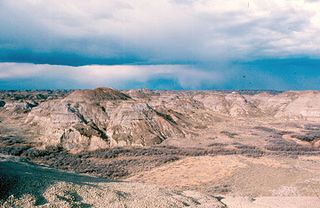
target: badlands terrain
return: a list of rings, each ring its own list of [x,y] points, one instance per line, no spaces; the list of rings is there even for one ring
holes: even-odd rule
[[[0,207],[247,207],[320,207],[320,91],[292,91],[284,92],[266,91],[164,91],[136,90],[120,91],[108,88],[100,88],[93,90],[55,91],[0,91]]]

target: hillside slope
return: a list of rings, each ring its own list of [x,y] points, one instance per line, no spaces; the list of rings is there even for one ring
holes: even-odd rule
[[[0,207],[6,208],[19,207],[52,207],[61,208],[90,207],[103,208],[108,207],[112,208],[137,207],[141,208],[156,207],[183,207],[187,206],[192,207],[224,207],[216,198],[190,192],[180,193],[176,193],[169,190],[150,185],[135,183],[119,182],[66,172],[59,171],[29,164],[21,161],[15,158],[10,158],[0,155]]]

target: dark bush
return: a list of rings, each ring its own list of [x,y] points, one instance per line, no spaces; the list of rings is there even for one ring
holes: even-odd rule
[[[221,131],[220,133],[224,134],[230,138],[233,138],[239,134],[227,131]]]
[[[277,139],[279,140],[272,140],[267,144],[265,148],[275,154],[288,155],[316,155],[320,154],[320,153],[319,149],[313,147],[305,146],[300,145],[294,142],[290,142],[282,139]]]
[[[11,145],[24,143],[22,139],[18,137],[12,136],[0,136],[0,143],[7,146],[11,146]]]
[[[4,107],[6,104],[6,102],[1,100],[0,101],[0,108]]]
[[[320,125],[316,124],[306,124],[304,127],[305,130],[310,131],[316,131],[320,130]]]
[[[31,148],[28,146],[6,146],[4,147],[0,147],[0,153],[9,155],[18,156],[22,155],[23,153],[29,149]]]
[[[294,135],[294,137],[302,141],[311,142],[315,140],[320,138],[320,132],[310,132],[304,135]]]

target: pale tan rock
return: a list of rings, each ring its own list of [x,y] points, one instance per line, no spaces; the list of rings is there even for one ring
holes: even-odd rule
[[[94,90],[77,90],[65,97],[43,102],[28,113],[25,123],[30,125],[35,132],[39,132],[38,138],[45,146],[54,145],[60,145],[68,150],[77,149],[77,151],[88,150],[95,150],[101,148],[121,146],[147,146],[161,143],[168,139],[174,139],[178,140],[198,138],[202,134],[206,137],[205,129],[216,128],[217,122],[233,120],[236,124],[238,120],[276,121],[285,122],[289,120],[302,122],[309,121],[315,122],[320,121],[320,91],[305,91],[299,92],[291,91],[273,94],[269,93],[247,94],[242,94],[238,92],[190,91],[161,91],[139,90],[120,91],[108,88],[99,88]],[[15,105],[9,103],[7,108]]]
[[[141,146],[159,144],[167,138],[176,136],[183,137],[183,133],[169,115],[159,112],[151,107],[146,102],[133,100],[127,95],[117,90],[99,88],[95,90],[75,91],[63,99],[50,101],[43,103],[29,113],[26,122],[38,128],[40,132],[40,139],[46,145],[60,145],[66,149],[79,151],[90,150],[115,146],[125,146],[129,145],[136,146]]]

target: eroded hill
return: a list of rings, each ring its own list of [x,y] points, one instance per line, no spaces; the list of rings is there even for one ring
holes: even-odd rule
[[[190,145],[196,141],[202,141],[206,142],[209,137],[213,138],[224,134],[235,135],[243,129],[251,131],[259,127],[274,128],[280,131],[288,131],[287,138],[291,138],[308,142],[314,146],[319,146],[319,140],[315,134],[316,130],[297,132],[295,128],[302,128],[306,125],[315,125],[320,119],[320,108],[318,104],[320,100],[320,93],[316,91],[272,93],[244,94],[236,92],[196,91],[182,91],[178,92],[166,91],[154,91],[140,90],[120,91],[108,88],[99,88],[94,90],[80,90],[67,93],[54,93],[50,96],[41,94],[25,96],[18,99],[19,95],[2,95],[1,102],[3,103],[0,112],[3,122],[14,123],[18,126],[23,125],[32,130],[33,136],[40,145],[47,146],[60,146],[72,152],[88,151],[112,147],[131,146],[149,146],[164,143],[183,145]],[[314,135],[314,139],[302,139],[304,133],[307,138],[310,133]],[[231,129],[235,123],[242,125],[236,130]]]
[[[319,194],[320,128],[320,91],[265,92],[245,91],[240,92],[220,91],[161,91],[139,90],[120,91],[108,88],[99,88],[94,90],[60,91],[0,92],[0,152],[7,155],[13,155],[31,162],[57,169],[132,183],[147,184],[175,192],[193,194],[192,201],[198,196],[203,200],[214,200],[219,205],[231,207],[258,207],[262,204],[271,207],[283,206],[292,207],[316,207]],[[20,200],[14,189],[12,193]]]

